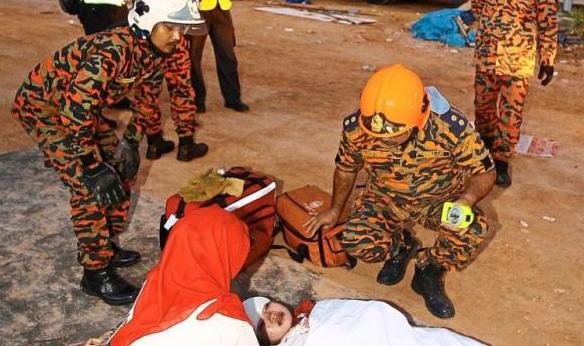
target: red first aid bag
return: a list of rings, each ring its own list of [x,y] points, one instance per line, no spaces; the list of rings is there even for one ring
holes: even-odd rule
[[[241,167],[232,167],[223,176],[245,180],[243,193],[239,198],[225,194],[221,194],[205,202],[192,202],[186,203],[178,193],[171,196],[167,199],[165,213],[161,218],[160,229],[160,246],[163,250],[167,238],[172,230],[172,226],[182,217],[197,209],[213,205],[218,205],[230,212],[234,213],[237,217],[248,225],[250,234],[251,243],[250,252],[243,268],[245,268],[267,253],[273,243],[275,224],[275,202],[276,184],[271,178]]]
[[[285,193],[277,197],[276,208],[282,228],[284,239],[288,247],[290,257],[296,261],[301,262],[306,259],[315,264],[325,267],[334,267],[343,266],[350,269],[354,267],[357,262],[355,258],[347,254],[341,245],[340,238],[344,224],[339,224],[326,230],[319,229],[314,235],[310,235],[304,224],[312,217],[311,213],[327,210],[331,204],[331,195],[314,185],[308,185]]]

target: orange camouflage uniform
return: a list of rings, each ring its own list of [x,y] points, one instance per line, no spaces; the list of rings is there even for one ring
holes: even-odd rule
[[[490,231],[484,214],[478,207],[474,207],[475,219],[469,228],[455,232],[441,226],[441,212],[444,202],[456,200],[462,192],[467,175],[481,174],[492,170],[493,165],[489,154],[479,136],[460,112],[449,106],[446,100],[436,92],[431,98],[432,112],[423,130],[415,130],[411,138],[401,146],[391,145],[385,139],[369,136],[358,125],[359,111],[345,118],[342,138],[336,160],[337,169],[346,172],[356,172],[364,167],[368,175],[366,187],[355,204],[348,218],[342,237],[342,244],[349,254],[367,262],[380,262],[395,256],[404,244],[404,235],[415,222],[438,232],[434,246],[420,250],[416,256],[417,265],[422,268],[429,264],[438,265],[447,269],[462,269],[469,261],[471,256]]]
[[[475,62],[476,67],[475,82],[475,120],[476,128],[490,148],[494,159],[508,162],[519,139],[523,110],[528,91],[529,78],[533,76],[536,65],[536,55],[539,55],[540,64],[553,66],[557,50],[557,0],[472,0],[472,11],[479,24],[476,39]]]
[[[155,52],[148,41],[140,39],[126,26],[80,38],[51,55],[47,56],[31,71],[18,91],[12,109],[12,116],[21,123],[71,192],[71,217],[74,231],[78,240],[78,261],[87,269],[99,269],[107,266],[113,253],[110,238],[124,231],[130,204],[129,197],[119,205],[111,207],[99,207],[94,197],[81,182],[83,170],[88,161],[105,161],[116,167],[113,155],[119,141],[111,127],[100,119],[101,108],[116,103],[133,90],[135,95],[132,118],[124,135],[129,140],[140,141],[152,118],[159,111],[155,93],[159,89],[163,79],[163,69],[166,58]],[[131,181],[124,181],[124,188],[129,196]]]
[[[172,55],[167,60],[165,66],[164,78],[169,92],[170,100],[170,112],[178,137],[192,137],[195,131],[195,127],[196,123],[195,118],[196,109],[195,102],[195,93],[191,81],[190,39],[183,37]],[[151,135],[161,132],[163,128],[161,118],[160,99],[160,95],[162,91],[162,83],[160,83],[146,95],[153,98],[146,100],[142,100],[138,104],[145,105],[157,104],[151,116],[147,117],[146,134]]]

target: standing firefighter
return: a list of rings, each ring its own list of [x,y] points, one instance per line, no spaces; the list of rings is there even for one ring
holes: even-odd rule
[[[155,104],[149,104],[150,94],[162,81],[162,67],[189,26],[203,23],[192,0],[141,0],[136,2],[128,17],[130,25],[79,39],[47,57],[31,71],[17,93],[12,113],[37,143],[45,157],[71,192],[71,218],[78,241],[78,261],[84,268],[81,286],[86,293],[100,297],[108,304],[129,304],[136,298],[138,290],[118,276],[114,268],[128,266],[140,261],[139,253],[120,249],[111,239],[124,230],[128,215],[130,187],[139,166],[138,145]],[[102,107],[116,102],[135,89],[136,99],[143,104],[137,108],[123,138],[119,142],[111,127],[98,117]]]
[[[511,186],[511,178],[508,170],[511,157],[519,138],[525,101],[528,91],[529,78],[533,76],[536,64],[536,54],[540,64],[538,78],[545,87],[552,79],[554,74],[554,62],[557,50],[557,0],[507,0],[503,1],[487,0],[473,0],[472,5],[473,13],[479,22],[476,41],[475,110],[476,127],[493,156],[497,173],[496,184],[503,187]]]
[[[479,136],[460,112],[449,105],[448,101],[433,87],[425,88],[418,75],[402,65],[393,65],[376,72],[367,83],[361,95],[360,110],[346,117],[336,163],[333,185],[333,202],[330,209],[314,216],[306,224],[312,232],[335,225],[353,187],[358,171],[364,167],[368,175],[366,188],[354,205],[343,232],[341,243],[349,254],[366,262],[385,262],[377,277],[377,282],[393,286],[402,280],[409,260],[415,254],[416,266],[411,288],[423,296],[430,312],[440,318],[454,317],[454,306],[445,293],[443,283],[445,271],[465,268],[477,248],[488,235],[489,229],[483,212],[474,205],[492,189],[495,177],[491,159]],[[443,222],[441,215],[446,202],[454,202],[458,209],[474,215],[474,221],[457,227]],[[434,246],[416,251],[418,244],[410,231],[413,222],[438,232]]]
[[[178,44],[173,54],[166,62],[164,75],[170,98],[170,109],[171,117],[175,126],[175,131],[179,139],[179,143],[177,155],[177,160],[187,162],[205,155],[208,151],[208,146],[203,143],[194,143],[194,137],[196,122],[195,117],[196,113],[195,98],[195,93],[191,84],[191,65],[189,53],[189,39],[183,38]],[[160,98],[162,90],[162,81],[146,95],[150,98],[138,103],[138,107],[145,105],[144,113],[152,113],[152,115],[146,118],[145,131],[147,138],[148,145],[145,158],[152,160],[158,159],[164,154],[171,152],[174,148],[174,142],[163,137],[163,130],[160,105]],[[193,34],[201,34],[194,31]],[[153,103],[157,106],[152,108]]]

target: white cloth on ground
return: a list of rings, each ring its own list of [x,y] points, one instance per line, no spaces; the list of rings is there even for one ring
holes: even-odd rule
[[[317,303],[310,314],[309,321],[309,333],[304,346],[347,346],[364,345],[387,346],[477,346],[483,344],[470,338],[461,335],[447,329],[441,328],[412,327],[403,314],[386,303],[378,301],[372,301],[329,299]],[[293,344],[282,344],[288,346],[297,346],[302,345],[297,343]]]

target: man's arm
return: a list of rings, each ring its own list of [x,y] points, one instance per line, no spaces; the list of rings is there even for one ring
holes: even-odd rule
[[[151,132],[158,132],[161,127],[160,95],[162,91],[163,75],[163,70],[158,70],[149,78],[143,83],[136,87],[132,107],[133,113],[122,138],[138,143],[141,141],[147,129],[155,129]]]
[[[545,86],[551,81],[554,75],[554,64],[557,52],[557,35],[558,31],[557,8],[557,4],[556,0],[538,0],[536,7],[537,15],[537,42],[539,53],[540,67],[538,75],[542,85]]]
[[[355,183],[357,172],[346,172],[336,168],[335,171],[333,181],[333,194],[331,208],[314,216],[306,222],[303,226],[308,228],[309,235],[313,235],[318,229],[322,227],[326,229],[334,226],[337,222]]]
[[[484,198],[491,190],[493,188],[496,177],[495,171],[492,170],[487,172],[483,173],[476,174],[471,176],[464,191],[460,197],[456,202],[460,204],[471,206],[471,207]]]
[[[557,51],[557,42],[558,26],[557,13],[558,9],[556,0],[538,0],[536,5],[537,15],[537,37],[539,52],[540,64],[553,67]]]
[[[192,136],[195,130],[195,115],[196,111],[195,100],[195,93],[191,81],[191,62],[189,52],[188,41],[183,37],[172,56],[166,60],[166,70],[164,76],[170,96],[170,102],[171,116],[175,124],[179,137],[186,136]]]
[[[476,22],[477,20],[477,23],[479,19],[484,5],[484,0],[471,0],[471,11]]]
[[[95,130],[95,118],[97,113],[102,105],[108,82],[116,73],[116,62],[121,59],[118,52],[113,51],[103,51],[98,54],[91,56],[85,61],[81,62],[81,67],[67,89],[62,95],[60,111],[62,123],[71,129],[71,153],[78,157],[85,157],[89,160],[99,161],[99,151],[94,140]]]

